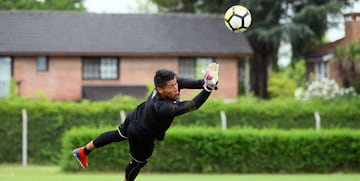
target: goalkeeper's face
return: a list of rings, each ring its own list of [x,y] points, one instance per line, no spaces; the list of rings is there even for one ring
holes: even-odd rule
[[[178,88],[178,84],[176,78],[175,78],[166,82],[166,85],[163,87],[162,88],[158,87],[157,90],[162,98],[167,99],[176,99],[178,97],[179,93]]]

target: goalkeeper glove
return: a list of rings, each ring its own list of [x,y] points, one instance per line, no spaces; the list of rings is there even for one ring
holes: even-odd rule
[[[219,69],[219,64],[214,63],[210,63],[207,68],[204,72],[204,82],[205,80],[204,89],[209,92],[210,92],[215,89],[216,90],[217,90],[217,86],[219,79],[218,73]]]

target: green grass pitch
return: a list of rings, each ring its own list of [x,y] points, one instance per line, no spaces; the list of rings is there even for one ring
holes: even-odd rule
[[[341,173],[327,174],[183,174],[141,173],[138,177],[136,181],[213,181],[288,181],[360,181],[360,173],[354,174],[345,174]],[[27,181],[31,180],[42,181],[77,181],[81,180],[90,181],[123,181],[124,173],[113,173],[91,172],[87,171],[75,173],[65,173],[61,171],[59,167],[53,166],[34,166],[22,167],[21,165],[5,164],[0,164],[0,181]]]

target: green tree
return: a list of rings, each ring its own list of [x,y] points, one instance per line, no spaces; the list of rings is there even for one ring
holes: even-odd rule
[[[301,59],[303,60],[299,60],[292,65],[289,66],[285,68],[283,72],[284,72],[285,75],[296,82],[297,87],[301,87],[305,86],[306,80],[306,67],[305,60]]]
[[[268,85],[268,89],[269,95],[271,98],[278,97],[293,97],[295,92],[298,87],[303,87],[305,86],[306,78],[306,71],[305,62],[304,60],[300,60],[298,61],[292,65],[288,66],[282,70],[279,70],[279,72],[272,72],[269,79]]]
[[[59,10],[80,11],[84,11],[85,9],[83,2],[85,0],[0,0],[0,10]]]
[[[244,33],[247,37],[255,53],[251,61],[251,85],[255,95],[266,98],[268,97],[267,85],[268,79],[268,68],[270,63],[274,69],[277,69],[277,54],[281,41],[290,42],[293,48],[293,56],[297,58],[302,58],[307,49],[315,46],[321,43],[324,35],[331,24],[327,20],[328,15],[336,15],[340,13],[341,8],[350,4],[354,0],[278,0],[274,1],[268,0],[253,0],[249,1],[229,0],[204,1],[200,0],[150,0],[158,5],[160,11],[168,12],[215,13],[224,13],[226,9],[235,4],[241,4],[245,6],[251,11],[253,20],[252,24],[249,30]]]
[[[284,73],[273,72],[270,76],[268,86],[269,95],[271,98],[278,97],[293,97],[294,95],[294,93],[297,88],[296,82],[285,74]]]

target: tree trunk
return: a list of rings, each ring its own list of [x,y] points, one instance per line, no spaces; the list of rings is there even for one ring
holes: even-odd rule
[[[254,92],[256,96],[263,98],[268,98],[267,86],[268,78],[267,68],[268,62],[266,58],[267,57],[265,53],[259,54],[254,53],[256,54],[255,55],[251,61],[251,81],[252,89]],[[256,51],[256,49],[255,48],[255,52],[259,52],[261,51]]]

